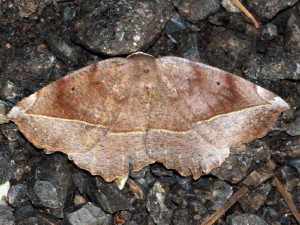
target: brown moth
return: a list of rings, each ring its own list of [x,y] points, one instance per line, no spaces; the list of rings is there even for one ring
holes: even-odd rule
[[[175,169],[183,176],[192,175],[194,179],[198,179],[203,172],[208,173],[214,168],[221,165],[230,152],[229,148],[262,137],[266,134],[282,111],[289,109],[289,105],[281,98],[273,93],[244,79],[237,76],[210,66],[177,57],[167,57],[157,58],[141,53],[135,53],[126,58],[111,58],[83,68],[52,83],[19,102],[8,114],[8,118],[16,123],[25,137],[37,147],[66,153],[79,167],[87,170],[94,175],[100,175],[108,182],[128,177],[130,164],[134,172],[138,171],[147,165],[155,162],[159,162],[169,169]]]

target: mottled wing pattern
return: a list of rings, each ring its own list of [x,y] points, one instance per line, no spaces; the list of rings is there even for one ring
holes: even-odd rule
[[[166,167],[175,169],[184,176],[191,175],[196,179],[200,177],[203,170],[206,174],[215,167],[221,164],[229,154],[229,148],[241,143],[249,142],[253,139],[264,136],[275,121],[280,112],[289,108],[288,104],[274,94],[239,77],[206,65],[175,57],[165,57],[157,59],[151,56],[143,54],[135,54],[126,59],[120,58],[105,60],[77,71],[53,83],[24,99],[14,107],[7,116],[19,126],[21,131],[36,147],[65,152],[78,166],[103,177],[107,182],[128,175],[130,163],[135,172],[147,165],[156,161],[163,163]]]

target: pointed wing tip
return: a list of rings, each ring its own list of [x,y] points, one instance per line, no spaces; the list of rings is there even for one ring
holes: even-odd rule
[[[24,114],[27,110],[33,106],[37,99],[37,94],[35,93],[25,98],[19,102],[16,106],[13,107],[7,115],[7,117],[9,120],[13,120],[17,119],[20,115]]]
[[[259,86],[257,86],[257,92],[263,99],[267,101],[274,106],[280,111],[284,111],[290,109],[290,105],[280,97],[265,89]]]
[[[11,120],[17,119],[20,115],[24,113],[24,110],[22,109],[18,106],[14,106],[7,115],[7,118]]]
[[[275,99],[270,101],[272,104],[277,106],[278,107],[283,111],[287,110],[291,108],[289,104],[280,97],[278,96],[277,96],[274,98]]]

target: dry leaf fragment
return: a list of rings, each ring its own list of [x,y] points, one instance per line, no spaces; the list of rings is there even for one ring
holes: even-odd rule
[[[271,92],[239,77],[221,70],[199,63],[176,57],[163,57],[157,59],[149,55],[138,53],[125,58],[114,58],[102,61],[79,70],[45,87],[21,101],[9,112],[8,117],[16,123],[21,131],[36,147],[63,152],[80,167],[89,171],[94,175],[99,175],[109,182],[117,179],[121,180],[129,174],[129,163],[135,172],[147,165],[156,161],[163,163],[168,168],[176,169],[183,176],[193,175],[194,180],[199,178],[203,172],[208,173],[214,168],[220,165],[229,154],[229,148],[264,136],[282,111],[288,109],[289,105],[283,100]]]

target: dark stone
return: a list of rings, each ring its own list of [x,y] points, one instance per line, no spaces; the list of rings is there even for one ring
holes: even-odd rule
[[[51,4],[51,1],[43,0],[44,1],[29,0],[23,1],[25,0],[18,0],[14,1],[14,7],[17,7],[19,11],[19,16],[22,17],[29,17],[33,19],[37,19],[39,14],[40,15],[43,12],[44,8]]]
[[[251,57],[252,51],[253,41],[249,37],[244,34],[234,32],[228,29],[220,27],[216,27],[211,30],[209,35],[199,38],[199,49],[201,58],[203,58],[205,63],[230,72],[237,73],[235,70],[239,68],[244,68],[245,62]]]
[[[125,195],[125,187],[122,191],[118,189],[117,185],[114,183],[108,183],[104,181],[101,177],[96,176],[91,183],[88,188],[87,193],[92,200],[100,206],[104,211],[112,214],[113,213],[122,210],[126,210],[130,208],[132,199],[131,201],[132,195],[130,198]]]
[[[25,184],[18,184],[10,187],[8,194],[9,204],[13,206],[14,207],[16,207],[29,200],[28,196],[27,195],[27,185]]]
[[[188,205],[187,192],[185,188],[181,185],[177,183],[170,186],[169,198],[172,199],[170,200],[179,206],[183,208],[184,208]]]
[[[20,135],[19,131],[17,130],[17,126],[12,123],[7,124],[3,124],[0,128],[2,132],[6,134],[6,136],[13,141],[10,141],[0,133],[0,184],[6,180],[14,179],[16,181],[20,181],[24,179],[24,175],[28,174],[31,169],[32,165],[36,163],[39,159],[40,153],[34,150],[34,147],[30,143],[26,141],[24,137]]]
[[[90,181],[93,177],[87,172],[77,168],[73,168],[72,175],[72,179],[75,187],[78,189],[80,194],[82,194],[86,193],[87,189],[88,189],[88,185]]]
[[[292,140],[286,142],[284,148],[284,150],[289,157],[295,158],[299,158],[300,156],[300,139],[296,137],[296,139],[292,139]]]
[[[285,48],[290,51],[295,52],[300,51],[300,17],[299,13],[293,12],[290,16],[287,23],[286,33]]]
[[[225,224],[228,225],[268,225],[263,219],[256,215],[252,214],[242,214],[238,215],[234,215],[227,217],[226,222]]]
[[[187,29],[188,25],[186,21],[180,17],[180,15],[176,12],[178,11],[173,11],[171,19],[168,21],[164,30],[164,33],[167,35],[169,35],[173,33],[182,31],[186,29]]]
[[[277,27],[276,25],[272,23],[270,23],[266,24],[263,28],[262,33],[262,38],[269,41],[275,38],[278,34]]]
[[[258,164],[262,162],[266,162],[270,157],[270,150],[268,146],[263,139],[257,139],[245,145],[242,145],[238,148],[232,148],[229,157],[225,159],[224,163],[219,167],[212,170],[209,174],[216,176],[222,180],[226,180],[232,183],[239,183],[247,174],[253,164]]]
[[[14,215],[17,221],[24,221],[25,219],[26,218],[33,217],[35,213],[35,211],[33,207],[31,206],[33,205],[23,205],[23,206],[16,208],[15,212],[14,210]]]
[[[281,225],[280,220],[280,215],[273,209],[269,207],[263,207],[258,210],[258,214],[269,224],[276,225]]]
[[[238,200],[239,205],[240,205],[244,212],[250,213],[254,213],[264,204],[268,194],[270,191],[272,187],[271,186],[269,183],[266,183],[261,185],[255,189],[246,193],[243,197]]]
[[[87,58],[86,53],[82,51],[82,49],[77,46],[73,44],[72,44],[70,40],[66,40],[58,35],[53,34],[49,34],[46,38],[47,44],[48,46],[58,59],[59,59],[63,62],[68,65],[74,66],[78,66],[79,63],[86,58]]]
[[[266,53],[268,54],[262,55],[253,55],[250,59],[248,64],[248,68],[244,70],[245,75],[256,79],[269,79],[273,80],[284,79],[289,79],[300,80],[299,62],[300,64],[300,53],[298,52],[292,53],[294,52],[286,52],[280,47],[276,47],[278,48],[273,48]]]
[[[122,222],[123,220],[126,224],[126,221],[131,221],[132,216],[132,212],[128,211],[121,211],[117,212],[114,216],[114,220],[113,218],[115,224],[123,224]]]
[[[19,130],[17,126],[14,125],[16,124],[10,123],[6,123],[8,124],[3,124],[2,127],[2,131],[5,137],[11,142],[15,141],[20,138],[20,135]]]
[[[153,220],[156,224],[165,225],[169,225],[171,220],[172,215],[173,213],[171,207],[166,204],[165,199],[166,199],[169,188],[168,184],[159,180],[154,183],[147,196],[147,198],[146,207],[149,213]]]
[[[194,222],[190,224],[202,224],[210,215],[209,207],[206,200],[197,198],[191,196],[188,200],[188,204],[187,208],[189,213],[192,217],[193,221]]]
[[[292,123],[288,124],[288,129],[287,127],[286,133],[292,136],[300,136],[300,115],[299,117],[295,119]],[[299,80],[300,78],[300,71],[299,73]]]
[[[236,30],[241,32],[245,32],[246,30],[246,23],[241,14],[235,13],[230,13],[223,11],[218,11],[218,12],[211,16],[209,16],[208,21],[213,24],[218,26],[222,26],[227,28]],[[231,2],[232,2],[232,0],[228,0]]]
[[[288,213],[290,213],[290,211],[285,201],[281,195],[276,189],[272,189],[269,193],[265,202],[266,204],[267,205],[272,207],[278,214],[282,215]]]
[[[201,216],[201,218],[202,220],[209,216],[208,209],[207,205],[206,204],[207,201],[203,199],[195,198],[190,198],[188,204],[188,209],[195,213],[193,214],[196,215]]]
[[[292,199],[299,213],[300,207],[300,198],[299,200],[300,192],[300,186],[295,186],[290,192]]]
[[[216,210],[220,208],[227,200],[232,194],[233,193],[232,188],[232,187],[222,180],[210,178],[200,178],[199,180],[195,182],[193,186],[194,186],[193,191],[195,193],[198,198],[208,200],[208,202],[207,207],[208,205],[210,210]]]
[[[284,186],[287,191],[291,191],[295,186],[299,184],[300,179],[300,175],[297,169],[294,168],[290,166],[280,166],[275,169],[275,174]]]
[[[5,26],[1,25],[0,26],[0,35],[7,34],[9,34],[9,28]]]
[[[12,123],[2,124],[0,127],[0,184],[11,179],[22,182],[23,176],[27,174],[31,170],[31,166],[39,160],[39,152],[34,150],[33,146],[28,142],[23,137],[18,130],[17,126]]]
[[[73,9],[72,11],[72,7],[66,6],[63,11],[63,17],[64,21],[69,21],[73,18],[74,14]]]
[[[138,211],[138,213],[133,213],[133,214],[130,221],[127,221],[123,224],[126,225],[156,225],[151,217],[146,210],[141,210],[143,211]]]
[[[198,33],[189,33],[186,38],[184,42],[184,43],[181,44],[181,47],[179,51],[179,56],[183,57],[184,58],[192,60],[197,62],[201,62],[202,61],[200,55],[198,47]]]
[[[210,15],[214,13],[219,10],[220,6],[219,0],[173,0],[173,2],[175,6],[178,10],[180,15],[181,15],[189,21],[195,23],[196,23],[206,18]]]
[[[130,173],[130,177],[135,178],[133,179],[138,179],[145,178],[146,175],[149,169],[149,165],[148,165],[144,167],[139,171],[131,171]]]
[[[229,12],[235,13],[239,13],[240,11],[240,9],[234,4],[232,0],[221,0],[220,3],[225,10]]]
[[[151,170],[152,174],[158,177],[165,176],[172,176],[174,172],[173,171],[173,170],[166,169],[165,167],[160,164],[155,164],[151,166]]]
[[[59,221],[61,220],[53,216],[46,213],[38,212],[33,215],[33,216],[26,218],[21,221],[17,222],[16,225],[65,225]]]
[[[298,173],[300,173],[300,158],[294,158],[296,159],[292,159],[286,160],[286,165],[292,166],[293,167],[298,170]]]
[[[5,99],[13,103],[16,103],[24,97],[39,89],[54,80],[61,77],[55,77],[52,72],[55,67],[56,62],[56,58],[47,48],[39,47],[36,45],[29,45],[21,48],[14,49],[6,53],[5,58],[5,62],[3,66],[3,71],[6,71],[1,74],[0,81],[0,89],[2,90],[0,93],[0,98]]]
[[[175,210],[173,214],[172,221],[174,225],[181,225],[196,224],[191,215],[190,211],[188,209],[184,208],[185,209],[179,208]]]
[[[62,218],[64,210],[67,204],[69,204],[72,192],[72,185],[71,174],[69,169],[69,165],[66,157],[58,153],[53,155],[47,156],[38,164],[36,169],[32,171],[31,175],[28,182],[28,195],[31,201],[34,206],[43,208],[45,212],[47,212],[57,217]]]
[[[15,219],[13,215],[12,209],[11,209],[6,205],[0,205],[0,224],[3,225],[13,225],[15,223]]]
[[[290,7],[295,4],[299,0],[284,0],[286,1],[278,0],[248,0],[249,8],[257,14],[260,18],[261,19],[266,22],[270,20],[279,12]]]
[[[73,20],[74,40],[89,49],[93,51],[108,55],[116,55],[127,54],[148,48],[163,30],[167,22],[171,16],[171,0],[160,0],[156,1],[152,0],[134,1],[136,0],[124,0],[112,1],[108,0],[102,1],[92,0],[94,1],[84,1],[80,7],[80,12]]]
[[[4,115],[17,101],[66,74],[91,63],[109,57],[89,49],[78,41],[74,29],[75,22],[82,19],[82,26],[88,25],[94,36],[90,39],[103,38],[104,42],[95,42],[97,47],[105,44],[116,48],[133,49],[133,37],[126,40],[126,34],[144,34],[145,38],[141,37],[141,42],[159,38],[141,48],[156,57],[167,55],[184,57],[209,64],[241,76],[274,92],[286,100],[293,107],[289,112],[284,114],[271,129],[267,137],[262,139],[260,143],[267,143],[268,147],[242,147],[233,149],[229,159],[216,173],[219,178],[239,184],[229,183],[235,191],[240,187],[243,178],[255,171],[272,155],[272,159],[279,167],[284,179],[291,178],[290,194],[299,210],[300,185],[295,185],[294,173],[283,170],[283,164],[300,170],[300,143],[299,136],[292,136],[284,131],[299,117],[300,101],[300,88],[298,67],[299,61],[299,2],[290,8],[282,7],[292,0],[240,0],[256,18],[261,25],[261,29],[255,30],[250,20],[229,0],[220,0],[223,7],[197,23],[189,22],[183,18],[199,16],[201,12],[210,13],[209,8],[193,9],[192,1],[201,8],[204,1],[188,0],[171,0],[175,2],[187,2],[189,7],[187,12],[175,10],[171,19],[160,22],[150,17],[153,23],[144,25],[143,30],[134,31],[135,25],[139,28],[144,21],[148,22],[148,18],[141,16],[130,24],[127,19],[132,15],[140,13],[137,8],[145,9],[148,7],[127,7],[144,3],[162,8],[172,1],[154,0],[131,1],[121,0],[112,1],[82,0],[71,1],[49,0],[9,0],[0,2],[0,104],[4,103],[6,107],[5,111],[0,110],[0,114]],[[181,177],[176,170],[153,167],[156,163],[138,172],[134,172],[129,175],[145,187],[145,199],[135,199],[126,184],[123,190],[116,189],[129,203],[125,210],[118,210],[112,214],[111,224],[116,223],[118,218],[125,220],[124,225],[156,225],[146,208],[146,196],[158,179],[166,192],[162,193],[165,197],[164,204],[170,211],[170,224],[194,225],[201,224],[213,213],[213,202],[209,199],[203,199],[199,196],[213,199],[213,190],[224,190],[213,187],[214,181],[203,188],[212,188],[197,195],[193,192],[195,187],[193,177]],[[15,225],[70,225],[67,215],[78,210],[89,201],[106,213],[94,195],[102,195],[103,204],[117,208],[120,198],[116,197],[106,198],[103,192],[110,188],[104,183],[99,193],[93,177],[86,171],[76,168],[69,160],[65,165],[72,164],[70,179],[74,180],[75,185],[68,190],[68,194],[77,196],[65,200],[63,218],[56,218],[43,212],[51,213],[49,208],[33,204],[29,201],[25,202],[15,193],[16,199],[8,198],[9,212],[0,213],[1,225],[8,225],[2,219],[10,215],[12,210],[15,219],[11,218]],[[12,123],[0,125],[0,182],[10,181],[13,190],[16,184],[26,184],[33,193],[35,185],[30,183],[37,176],[36,182],[50,183],[49,196],[54,189],[65,189],[65,184],[51,182],[47,177],[61,173],[44,169],[41,176],[35,173],[42,163],[51,168],[51,164],[44,155],[42,150],[38,150],[19,133]],[[297,223],[275,185],[273,178],[263,184],[270,184],[274,186],[267,196],[267,201],[254,213],[271,225],[293,225]],[[242,208],[240,202],[233,205],[216,223],[223,223],[229,215],[242,214],[244,209],[253,212],[261,203],[265,193],[257,193],[259,197],[256,208],[254,201],[257,197],[253,194],[253,199],[248,196],[249,202]],[[92,13],[102,7],[101,4],[109,9],[93,21],[84,21],[85,17],[93,16],[88,10]],[[157,14],[170,18],[171,10],[167,9],[165,13],[153,7]],[[107,27],[99,30],[93,29],[103,21],[107,21]],[[116,41],[123,31],[125,33],[123,42]],[[155,29],[156,24],[161,25],[166,24],[165,28]],[[124,29],[117,32],[118,24]],[[75,33],[70,41],[70,31]],[[211,173],[202,177],[213,177]],[[57,197],[51,200],[57,203]],[[205,1],[210,5],[214,2]],[[258,5],[251,4],[258,1]],[[271,14],[272,19],[267,18]]]
[[[2,149],[2,152],[0,151],[0,184],[2,184],[9,180],[13,177],[14,171],[14,166],[11,160],[10,162],[7,157],[2,153],[4,153]]]
[[[98,224],[105,225],[110,225],[112,216],[108,214],[105,214],[100,208],[95,206],[93,203],[89,202],[83,206],[79,209],[71,213],[67,214],[68,221],[73,225],[80,225],[84,224],[93,225],[100,225]]]

